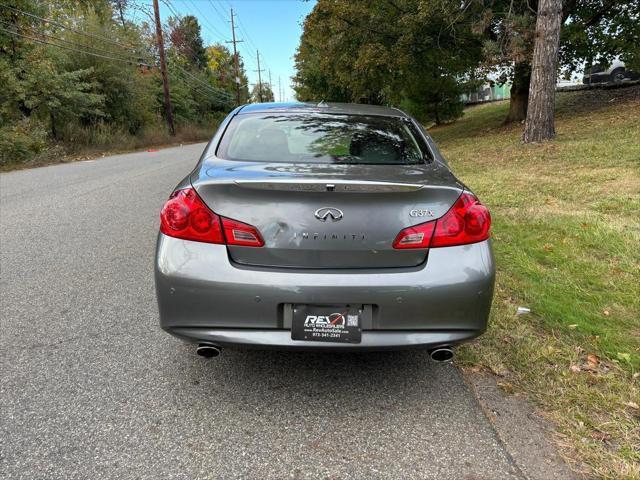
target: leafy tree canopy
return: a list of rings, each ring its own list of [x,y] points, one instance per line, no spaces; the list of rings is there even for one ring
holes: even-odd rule
[[[271,86],[267,83],[264,82],[261,84],[256,83],[252,89],[251,94],[250,101],[254,103],[263,102],[274,102],[275,100],[274,94]]]
[[[358,1],[338,0],[320,0],[305,21],[301,43],[295,57],[297,71],[294,80],[297,97],[304,100],[352,101],[381,104],[388,103],[401,104],[422,120],[444,121],[455,118],[462,113],[460,95],[474,76],[474,72],[482,57],[482,37],[471,29],[473,19],[481,13],[481,5],[474,1],[460,2],[413,0]]]

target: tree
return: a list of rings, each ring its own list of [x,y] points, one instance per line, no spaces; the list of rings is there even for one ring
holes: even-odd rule
[[[562,13],[562,0],[540,0],[537,15],[536,37],[533,55],[530,93],[528,100],[528,108],[523,138],[524,143],[538,142],[551,139],[555,136],[554,120],[555,96],[557,77],[558,54]]]
[[[640,68],[640,50],[637,45],[640,34],[640,15],[638,0],[564,0],[561,20],[559,68],[566,72],[600,61],[607,63],[618,56],[630,67]],[[502,81],[512,80],[510,107],[505,123],[523,121],[527,112],[536,25],[537,0],[492,0],[477,19],[475,30],[483,32],[485,37],[484,48],[486,63],[489,68],[499,68],[502,72]]]
[[[207,62],[208,67],[211,74],[213,84],[228,91],[234,91],[235,87],[235,68],[233,55],[227,47],[221,44],[214,44],[206,48]],[[249,98],[248,81],[243,61],[241,56],[239,56],[240,99],[242,103],[247,102]]]
[[[295,56],[296,74],[293,79],[297,98],[303,100],[351,101],[365,103],[402,105],[420,120],[441,123],[458,117],[462,111],[461,95],[468,80],[473,80],[476,68],[482,57],[482,37],[471,30],[472,21],[480,15],[482,5],[475,0],[456,2],[433,0],[396,0],[376,1],[320,0],[304,21],[301,42]]]
[[[188,15],[183,17],[172,17],[169,19],[170,31],[169,35],[172,48],[186,61],[187,65],[197,70],[204,70],[207,66],[207,57],[203,42],[201,35],[201,29],[196,17],[192,15]]]
[[[120,21],[122,25],[122,27],[126,29],[126,25],[124,16],[124,12],[127,8],[129,1],[130,0],[111,0],[114,9],[117,13]]]
[[[48,45],[35,43],[16,34],[31,36],[42,27],[34,17],[20,15],[13,11],[0,10],[0,20],[8,19],[16,35],[0,32],[0,51],[4,52],[0,59],[1,80],[4,86],[1,100],[0,113],[4,119],[16,122],[27,118],[31,124],[46,124],[53,138],[59,139],[58,127],[61,123],[80,120],[88,116],[103,117],[105,96],[97,90],[97,85],[93,78],[94,69],[90,66],[80,67],[67,65],[69,56],[65,52]],[[20,9],[45,14],[38,6],[23,1],[19,4]]]
[[[484,38],[483,49],[487,68],[499,70],[501,74],[499,83],[511,82],[510,107],[504,123],[523,121],[526,116],[531,70],[530,64],[532,55],[535,27],[535,14],[537,6],[537,0],[494,0],[483,12],[474,28],[478,32],[482,32]]]
[[[251,92],[251,103],[266,102],[274,102],[274,94],[269,84],[264,82],[260,84],[255,84]]]
[[[126,8],[138,8],[140,3],[129,0],[12,0],[0,9],[0,127],[0,163],[24,161],[54,144],[68,151],[91,145],[119,144],[128,136],[143,135],[145,130],[157,130],[162,117],[162,90],[157,66],[154,30],[148,22],[139,23],[126,19]],[[174,21],[177,42],[170,49],[169,75],[180,126],[197,124],[210,130],[220,119],[221,113],[233,107],[234,89],[221,71],[211,72],[196,20],[186,18]]]

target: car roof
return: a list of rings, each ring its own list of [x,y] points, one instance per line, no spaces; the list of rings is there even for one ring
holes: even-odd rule
[[[397,117],[408,117],[405,113],[396,108],[376,105],[345,103],[328,103],[323,101],[319,103],[307,102],[284,102],[254,103],[245,105],[237,114],[259,113],[274,112],[283,113],[302,112],[325,113],[351,115],[367,115]]]

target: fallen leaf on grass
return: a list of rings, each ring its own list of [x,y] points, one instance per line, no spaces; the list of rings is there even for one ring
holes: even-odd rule
[[[631,402],[625,402],[624,405],[628,407],[636,410],[640,409],[640,407],[637,403],[633,402],[629,401]]]
[[[631,357],[629,353],[624,353],[618,352],[617,354],[617,358],[622,361],[624,361],[628,363],[631,363]]]
[[[596,355],[592,354],[588,354],[590,355],[587,355],[587,361],[590,367],[596,368],[597,367],[599,363],[599,359]]]
[[[578,324],[572,324],[567,326],[569,327],[567,328],[573,329],[577,328]]]
[[[611,437],[610,435],[604,432],[598,431],[593,431],[591,435],[593,439],[599,440],[605,442],[607,442]]]
[[[491,366],[490,368],[493,374],[497,376],[504,377],[508,374],[509,374],[509,370],[503,365],[500,365],[496,366]]]
[[[500,381],[496,384],[500,387],[506,392],[508,393],[512,393],[514,389],[513,385],[512,384],[507,382],[502,382]]]

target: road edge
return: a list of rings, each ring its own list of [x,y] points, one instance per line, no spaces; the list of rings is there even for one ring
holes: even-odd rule
[[[480,372],[465,368],[461,368],[463,379],[477,400],[485,416],[492,426],[505,451],[523,477],[528,480],[547,480],[551,478],[558,480],[579,480],[585,478],[574,471],[558,452],[553,437],[554,427],[534,410],[525,398],[519,395],[509,395],[500,388],[494,376],[486,372]]]

